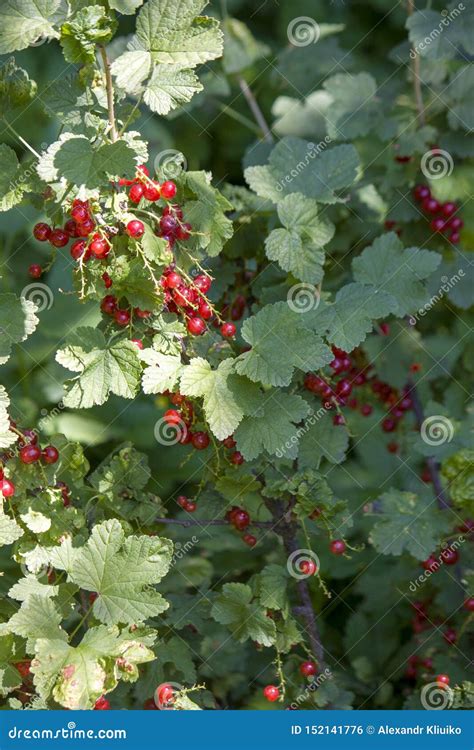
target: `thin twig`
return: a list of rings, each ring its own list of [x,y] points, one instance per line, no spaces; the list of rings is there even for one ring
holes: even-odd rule
[[[178,525],[183,527],[202,526],[200,527],[209,526],[226,526],[230,524],[230,521],[223,519],[187,519],[165,518],[156,518],[153,522],[163,524]],[[260,522],[252,521],[250,525],[259,528],[266,528],[270,529],[274,526],[273,522]]]
[[[438,506],[442,509],[450,508],[450,502],[446,494],[442,484],[436,459],[432,455],[426,459],[436,496]],[[425,417],[423,407],[415,384],[411,381],[408,382],[409,395],[412,401],[414,411],[419,429],[424,421]]]
[[[242,76],[239,76],[238,81],[239,85],[253,115],[263,134],[265,140],[269,143],[273,143],[274,139],[269,127],[257,101],[252,91]]]
[[[101,44],[99,48],[103,64],[106,82],[106,88],[108,112],[108,117],[110,128],[110,136],[113,143],[117,140],[117,133],[115,117],[113,84],[110,66],[105,47]]]

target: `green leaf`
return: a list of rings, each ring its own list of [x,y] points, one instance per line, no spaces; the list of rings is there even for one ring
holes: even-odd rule
[[[155,658],[153,651],[148,647],[153,642],[148,633],[138,630],[133,633],[126,631],[119,633],[118,628],[108,628],[101,626],[89,629],[76,648],[54,638],[41,638],[37,641],[35,658],[32,663],[31,671],[34,675],[34,683],[40,696],[46,700],[51,697],[68,710],[91,709],[98,698],[116,687],[119,679],[135,681],[139,674],[137,665],[150,661]]]
[[[258,577],[259,587],[259,596],[261,604],[265,607],[272,609],[281,610],[285,608],[287,601],[286,589],[288,581],[288,572],[285,567],[275,564],[269,564],[264,567]]]
[[[350,140],[360,136],[365,136],[378,125],[383,115],[380,103],[376,98],[377,86],[376,82],[370,74],[364,72],[354,75],[341,73],[330,77],[324,82],[324,87],[332,99],[326,113],[327,131],[330,138],[334,140]]]
[[[237,19],[228,17],[223,20],[222,25],[224,36],[224,44],[223,67],[226,73],[231,74],[238,73],[251,65],[258,60],[265,56],[270,54],[270,48],[266,45],[260,42],[255,39],[246,25]]]
[[[33,100],[37,93],[37,84],[29,78],[27,71],[22,68],[17,66],[14,58],[10,58],[2,64],[0,71],[0,113],[3,117],[11,108],[22,107],[28,104]]]
[[[302,320],[304,316],[292,311],[284,301],[271,305],[267,305],[256,314],[245,321],[242,327],[241,334],[243,338],[251,347],[250,351],[244,353],[235,360],[235,368],[238,373],[246,376],[252,381],[275,386],[287,386],[291,381],[295,367],[305,372],[322,367],[332,361],[334,355],[318,335],[305,328]]]
[[[305,198],[303,194],[293,193],[284,197],[278,205],[277,210],[279,218],[285,229],[274,229],[264,242],[268,259],[277,261],[282,269],[290,272],[297,278],[303,281],[313,283],[319,283],[323,276],[324,253],[322,249],[333,237],[335,228],[332,223],[319,217],[317,203],[313,200]]]
[[[168,604],[152,585],[160,582],[169,569],[172,553],[172,543],[168,540],[156,537],[140,536],[131,536],[126,538],[122,527],[116,519],[111,519],[95,526],[87,543],[82,548],[69,550],[69,559],[66,569],[70,580],[87,591],[96,592],[98,596],[94,603],[93,612],[96,618],[107,625],[120,623],[133,624],[158,615],[167,609]]]
[[[31,594],[22,604],[20,608],[10,619],[7,624],[8,631],[27,639],[26,649],[31,654],[34,650],[36,640],[42,637],[47,633],[59,641],[67,641],[67,634],[60,626],[62,617],[56,604],[49,598],[35,594]]]
[[[150,74],[152,67],[151,55],[147,50],[129,50],[122,54],[112,63],[111,68],[112,73],[116,78],[117,85],[129,94],[139,94],[141,90],[141,84]]]
[[[63,178],[77,186],[83,185],[87,188],[92,189],[99,187],[111,177],[130,177],[134,175],[137,162],[136,153],[125,140],[121,140],[95,148],[87,137],[64,134],[61,142],[54,154],[53,164],[54,172],[51,176],[53,180]],[[41,159],[38,168],[41,177],[41,168],[42,164]],[[48,151],[57,145],[53,144]]]
[[[111,9],[116,10],[121,14],[126,15],[131,15],[143,4],[144,0],[109,0],[108,4]]]
[[[446,88],[445,97],[448,107],[448,120],[451,127],[455,130],[464,130],[470,132],[474,131],[474,107],[473,103],[474,81],[474,71],[472,63],[454,72],[449,84]]]
[[[10,404],[9,398],[4,386],[0,385],[0,448],[2,449],[7,448],[16,442],[17,438],[16,433],[12,432],[10,428],[10,419],[8,411]]]
[[[141,47],[151,52],[154,62],[169,65],[178,65],[184,68],[191,68],[221,56],[223,47],[222,38],[217,19],[198,15],[206,4],[204,0],[175,0],[171,3],[166,0],[149,0],[139,13],[137,23],[137,39]]]
[[[11,351],[12,345],[25,341],[28,336],[34,332],[39,321],[35,313],[37,308],[35,304],[31,301],[22,297],[18,299],[13,293],[0,294],[0,364],[6,362],[10,355]]]
[[[129,399],[135,396],[138,388],[141,371],[137,348],[131,341],[123,340],[111,345],[107,345],[103,334],[95,328],[78,328],[69,338],[67,346],[57,352],[56,359],[63,367],[81,374],[69,385],[64,401],[65,405],[74,408],[87,408],[104,403],[111,393]]]
[[[27,600],[30,596],[34,595],[49,598],[56,597],[59,591],[59,586],[44,584],[39,581],[35,575],[28,573],[25,577],[20,579],[12,586],[8,592],[9,597],[22,602]]]
[[[192,226],[195,233],[193,240],[199,248],[205,249],[208,255],[213,257],[218,255],[226,241],[232,237],[233,231],[232,222],[225,216],[225,212],[232,210],[232,205],[220,192],[211,185],[210,176],[204,172],[187,172],[185,176],[185,186],[195,194],[197,200],[186,202],[185,207],[185,218]]]
[[[183,368],[180,381],[180,391],[183,395],[203,397],[203,405],[205,416],[210,428],[216,437],[221,440],[233,434],[246,412],[246,407],[251,406],[256,396],[255,391],[255,386],[246,379],[238,376],[231,377],[234,369],[234,359],[228,359],[221,362],[216,370],[212,370],[210,364],[203,358],[193,358],[189,365]]]
[[[429,297],[425,286],[422,282],[434,272],[442,260],[442,256],[434,252],[414,247],[403,249],[403,244],[394,232],[390,232],[379,237],[356,258],[352,262],[355,281],[373,286],[372,296],[381,292],[391,294],[396,303],[394,310],[395,314],[401,317],[420,308],[428,301]]]
[[[246,460],[253,460],[264,450],[271,455],[275,455],[279,457],[295,458],[298,453],[300,430],[294,426],[309,414],[310,408],[306,401],[299,396],[273,390],[265,394],[261,406],[261,414],[245,417],[234,434],[238,449]]]
[[[439,545],[443,537],[451,528],[450,520],[436,506],[436,500],[429,496],[418,496],[413,493],[391,489],[378,498],[380,518],[375,524],[370,535],[370,540],[378,552],[382,554],[401,555],[405,550],[419,560],[425,560]]]
[[[202,85],[192,70],[182,70],[179,65],[156,65],[151,77],[146,86],[143,97],[145,102],[151,110],[161,115],[165,115],[173,109],[190,101],[194,94],[202,90]]]
[[[51,37],[56,35],[52,24],[55,19],[55,13],[60,8],[61,0],[6,0],[0,4],[0,54],[6,54],[16,50],[24,49],[34,42],[41,38]]]
[[[13,635],[9,634],[0,637],[0,695],[3,697],[14,690],[20,687],[23,679],[16,668],[10,663],[18,658],[19,650],[17,646]]]
[[[140,354],[140,358],[148,365],[143,372],[143,376],[142,385],[144,393],[148,394],[155,393],[162,393],[168,390],[173,391],[178,381],[180,373],[183,368],[181,360],[181,356],[164,354],[153,349],[145,349]]]
[[[342,145],[329,149],[323,150],[316,144],[293,137],[285,137],[272,149],[268,165],[249,167],[245,170],[245,179],[252,189],[260,196],[279,203],[286,194],[299,193],[323,203],[337,203],[340,199],[336,194],[354,183],[359,165],[359,158],[353,145]]]
[[[14,150],[5,144],[0,144],[0,196],[2,198],[12,190],[14,180],[18,177],[19,165],[17,156]]]
[[[318,412],[308,418],[309,429],[301,436],[299,452],[299,463],[301,467],[318,468],[323,457],[333,464],[341,463],[344,459],[349,443],[349,436],[346,428],[342,425],[333,425],[332,414],[322,407],[322,415]]]
[[[240,642],[250,639],[265,646],[270,646],[274,644],[276,635],[275,624],[272,619],[267,617],[265,609],[255,603],[251,602],[252,592],[249,586],[239,583],[228,583],[223,585],[222,592],[215,598],[211,611],[212,617],[221,624],[228,626],[235,638]]]
[[[9,545],[13,543],[23,535],[23,530],[15,521],[5,514],[2,507],[0,514],[0,546]]]
[[[347,352],[350,352],[364,340],[366,336],[373,328],[373,321],[385,317],[398,309],[398,304],[391,294],[360,283],[351,283],[341,288],[336,295],[334,303],[317,312],[312,323],[320,331],[327,331],[328,341]]]
[[[73,18],[62,25],[60,41],[66,61],[72,63],[91,63],[95,62],[97,45],[104,45],[109,42],[117,28],[117,23],[105,9],[99,5],[92,5],[80,9]]]

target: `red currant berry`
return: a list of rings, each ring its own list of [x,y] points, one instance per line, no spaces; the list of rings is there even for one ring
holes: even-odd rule
[[[147,201],[153,202],[157,201],[160,197],[160,189],[159,185],[155,180],[151,183],[147,182],[144,186],[143,195]]]
[[[150,172],[149,171],[148,167],[146,165],[142,164],[137,167],[137,179],[139,179],[143,178],[143,176],[149,177]]]
[[[131,318],[130,311],[122,309],[117,309],[114,313],[114,318],[117,324],[121,326],[127,326],[129,323]]]
[[[441,207],[440,203],[435,199],[431,197],[427,197],[429,198],[424,199],[422,203],[422,207],[426,212],[434,214],[438,213],[440,211]]]
[[[421,562],[422,567],[426,570],[432,573],[436,572],[441,566],[439,561],[432,555],[424,561]]]
[[[452,645],[456,643],[457,639],[457,632],[452,628],[448,628],[445,632],[444,630],[443,636],[444,640],[450,645]]]
[[[315,562],[311,559],[302,560],[299,565],[299,569],[301,573],[308,577],[314,575],[317,571],[317,566]]]
[[[107,272],[104,272],[101,277],[104,283],[104,285],[106,289],[110,288],[113,284],[113,282],[110,276]]]
[[[77,225],[77,235],[80,237],[87,237],[93,230],[95,226],[95,222],[91,217],[85,219],[85,221]]]
[[[77,226],[76,222],[72,219],[66,221],[63,228],[66,233],[71,237],[76,237],[77,235]]]
[[[144,345],[141,339],[135,338],[131,339],[131,342],[134,343],[139,350],[143,350],[144,346]]]
[[[393,432],[396,428],[396,420],[393,419],[389,417],[385,418],[382,422],[382,430],[385,432]]]
[[[196,317],[189,317],[187,323],[187,330],[193,335],[199,336],[204,334],[206,330],[206,325],[204,321],[200,318]]]
[[[191,440],[193,447],[198,450],[203,450],[207,448],[210,444],[210,440],[209,435],[203,431],[199,431],[192,434]]]
[[[183,421],[180,414],[177,410],[171,409],[166,411],[163,418],[166,423],[170,425],[179,425]]]
[[[190,223],[179,224],[175,233],[176,238],[181,241],[185,241],[189,239],[191,235],[191,231],[192,227]]]
[[[117,308],[117,298],[113,295],[106,295],[102,300],[100,307],[102,312],[109,315],[113,315]]]
[[[44,223],[37,223],[33,229],[33,234],[36,239],[42,242],[47,241],[51,235],[52,229],[48,224]]]
[[[315,675],[317,672],[317,664],[312,661],[305,661],[300,665],[299,670],[302,675],[306,677]]]
[[[280,696],[280,693],[278,687],[271,685],[267,685],[263,691],[264,696],[268,702],[274,702],[278,700]]]
[[[100,259],[105,258],[109,254],[110,250],[110,246],[108,242],[105,238],[99,236],[99,237],[93,239],[89,246],[90,250],[96,257]]]
[[[149,698],[144,702],[143,706],[143,710],[159,710],[153,698]]]
[[[474,612],[474,597],[469,597],[464,601],[463,606],[466,610],[470,612]]]
[[[59,451],[53,445],[47,445],[43,450],[41,454],[41,460],[48,464],[53,464],[57,462],[59,458]]]
[[[448,237],[451,243],[456,244],[458,244],[460,240],[460,233],[455,231],[454,231],[450,233]]]
[[[12,497],[15,493],[15,487],[13,483],[7,478],[3,478],[0,483],[0,489],[4,497]]]
[[[425,199],[431,195],[430,190],[428,186],[419,184],[420,185],[416,185],[413,191],[413,194],[416,200],[419,201]]]
[[[109,701],[103,696],[102,696],[95,702],[94,706],[94,710],[109,710],[111,709],[111,705]]]
[[[165,277],[165,286],[170,289],[174,289],[182,285],[183,281],[180,275],[173,271]]]
[[[31,264],[28,269],[28,273],[30,277],[34,279],[38,279],[41,278],[43,271],[41,265],[37,264]]]
[[[159,706],[166,705],[172,703],[174,699],[174,691],[171,685],[166,682],[158,687],[155,694],[157,702]]]
[[[346,543],[342,540],[333,540],[330,544],[330,552],[336,555],[341,555],[345,552],[346,548]]]
[[[388,443],[387,448],[387,450],[391,453],[397,453],[399,449],[399,447],[398,443],[397,443],[393,441],[393,442]]]
[[[129,193],[129,198],[133,203],[138,204],[143,196],[145,191],[144,187],[142,183],[136,183],[131,186]]]
[[[257,538],[251,534],[247,533],[245,534],[244,534],[242,538],[245,544],[249,546],[250,547],[254,547],[257,543]]]
[[[161,195],[164,199],[168,200],[172,199],[176,195],[177,189],[176,184],[172,181],[165,181],[161,186]]]
[[[54,229],[49,236],[49,241],[51,245],[58,248],[63,247],[67,245],[69,241],[69,236],[64,230],[60,229]]]
[[[446,674],[438,674],[435,679],[436,683],[440,686],[448,686],[450,682],[450,677]]]
[[[449,220],[447,225],[450,229],[458,231],[459,230],[463,228],[464,224],[463,220],[460,218],[455,216]]]
[[[373,409],[373,407],[369,404],[363,404],[361,407],[361,414],[364,416],[368,416],[372,413]]]
[[[211,307],[208,303],[201,299],[198,304],[198,312],[201,318],[205,320],[210,320],[213,316],[213,312]]]
[[[73,259],[77,261],[83,256],[86,251],[86,242],[83,240],[76,240],[71,246],[70,250],[70,254]]]
[[[220,330],[223,337],[227,338],[231,338],[235,335],[236,331],[236,327],[233,323],[227,322],[226,322],[221,326]]]
[[[143,222],[139,220],[131,220],[126,227],[126,231],[128,235],[132,238],[138,239],[143,236],[145,229]]]
[[[161,216],[160,223],[160,229],[163,235],[174,235],[178,227],[178,223],[176,219],[171,215]]]
[[[25,464],[30,464],[38,461],[41,456],[41,449],[36,445],[32,444],[28,444],[22,448],[19,453],[19,457],[21,462]]]
[[[445,564],[450,565],[455,565],[459,558],[459,553],[454,548],[447,547],[440,552],[440,557]]]
[[[344,416],[341,414],[335,414],[333,417],[333,424],[337,426],[344,425],[346,421]]]
[[[81,224],[86,221],[89,217],[89,213],[87,209],[84,205],[78,204],[73,207],[70,213],[73,220],[77,223]]]
[[[430,226],[433,231],[436,232],[441,232],[444,230],[445,226],[445,221],[443,218],[439,217],[434,219],[430,222]]]
[[[230,455],[229,459],[233,465],[242,465],[244,462],[244,458],[242,454],[238,451],[236,451]]]
[[[241,531],[248,527],[250,523],[250,518],[249,514],[245,510],[237,508],[231,514],[231,521],[235,528]]]
[[[141,319],[145,319],[149,318],[152,314],[151,311],[145,310],[141,310],[140,308],[136,308],[135,307],[134,312],[137,317]]]
[[[442,205],[442,212],[444,216],[448,218],[450,217],[456,212],[457,208],[456,204],[453,202],[447,202]]]
[[[185,506],[184,508],[187,512],[192,513],[196,511],[197,506],[196,502],[192,501],[188,501]]]
[[[194,278],[194,284],[199,290],[202,294],[206,294],[211,287],[212,281],[210,277],[204,274],[200,274]]]

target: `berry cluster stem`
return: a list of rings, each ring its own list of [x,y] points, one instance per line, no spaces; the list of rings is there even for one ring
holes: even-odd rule
[[[110,137],[113,143],[117,140],[117,133],[115,116],[113,84],[110,65],[105,47],[101,44],[99,48],[104,69],[106,84],[106,89],[108,113],[108,117],[110,128]]]

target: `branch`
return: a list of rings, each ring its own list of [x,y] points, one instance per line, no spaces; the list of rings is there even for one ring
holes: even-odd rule
[[[238,76],[238,81],[239,85],[253,115],[263,134],[264,138],[267,142],[272,144],[274,140],[273,136],[264,116],[252,91],[242,76]]]
[[[421,125],[425,125],[425,114],[422,91],[420,73],[420,58],[414,49],[415,54],[413,58],[411,58],[411,65],[415,98],[418,116],[418,120]],[[407,0],[407,12],[410,17],[415,10],[414,0]]]
[[[108,117],[110,128],[110,136],[113,143],[117,140],[117,133],[115,117],[114,100],[114,92],[110,66],[105,47],[101,44],[99,47],[103,64],[106,82],[106,88],[108,112]]]
[[[440,509],[445,509],[450,507],[450,502],[446,494],[442,484],[436,459],[432,455],[425,460],[427,464],[436,494],[436,498]],[[414,412],[419,429],[425,419],[423,407],[416,387],[412,381],[408,381],[409,394],[412,400]]]
[[[227,519],[187,519],[165,518],[157,518],[153,520],[157,523],[173,525],[178,525],[183,527],[202,526],[226,526],[231,524]],[[269,521],[267,522],[258,522],[252,521],[250,525],[259,528],[273,529],[274,523]]]
[[[296,614],[301,615],[304,619],[306,623],[306,630],[312,650],[320,665],[324,664],[324,651],[321,640],[308,584],[305,579],[296,580],[296,586],[301,604],[293,609]],[[285,510],[283,503],[280,501],[273,500],[265,503],[273,516],[274,520],[274,529],[281,537],[284,545],[285,551],[288,557],[294,552],[299,549],[297,539],[298,526],[291,518],[291,511]]]

